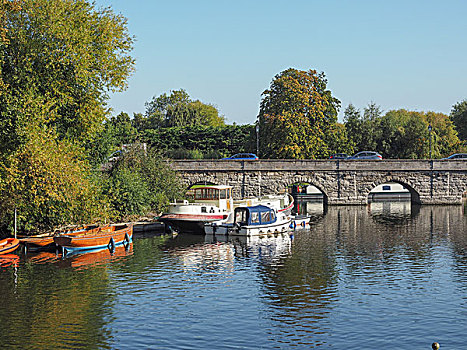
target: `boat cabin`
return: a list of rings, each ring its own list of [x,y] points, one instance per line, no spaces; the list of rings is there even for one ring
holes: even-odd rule
[[[209,185],[197,187],[190,189],[187,193],[190,202],[216,205],[219,209],[224,210],[231,210],[233,207],[232,190],[232,186],[218,185]]]
[[[256,205],[258,206],[240,207],[235,208],[235,212],[234,223],[238,224],[242,226],[258,225],[262,225],[274,223],[277,220],[275,211],[271,208],[263,205]]]

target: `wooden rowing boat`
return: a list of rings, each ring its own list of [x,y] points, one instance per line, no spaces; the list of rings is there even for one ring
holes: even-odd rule
[[[56,245],[54,241],[54,237],[56,236],[65,234],[70,235],[74,235],[86,232],[95,229],[99,227],[98,225],[90,225],[76,228],[64,231],[58,231],[51,233],[47,233],[31,236],[19,236],[20,243],[24,245],[27,249],[36,250],[41,250],[56,249]]]
[[[18,239],[16,238],[5,238],[7,239],[0,240],[0,254],[6,254],[10,253],[14,251],[18,248],[20,243]]]
[[[116,246],[131,243],[133,232],[133,224],[121,224],[117,225],[111,225],[97,228],[76,234],[67,234],[56,236],[53,239],[57,246],[61,247],[63,254],[65,254],[78,251],[104,248],[108,247],[110,250],[114,250]]]

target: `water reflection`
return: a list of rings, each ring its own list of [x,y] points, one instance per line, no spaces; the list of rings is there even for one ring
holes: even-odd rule
[[[225,349],[288,348],[307,349],[311,348],[356,349],[392,348],[395,339],[407,349],[428,348],[433,340],[440,342],[443,348],[461,349],[465,344],[467,275],[467,215],[463,206],[416,206],[400,203],[376,203],[360,207],[328,207],[309,228],[288,234],[254,237],[205,236],[181,234],[175,236],[135,235],[133,249],[112,255],[106,251],[63,258],[56,253],[17,254],[12,263],[0,267],[0,320],[3,326],[0,340],[5,348],[31,348],[38,349],[61,348],[85,349],[90,348]],[[433,325],[433,312],[437,321]]]

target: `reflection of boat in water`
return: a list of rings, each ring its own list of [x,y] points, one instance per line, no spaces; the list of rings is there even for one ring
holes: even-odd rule
[[[281,233],[277,234],[273,234],[257,236],[222,236],[206,235],[205,237],[207,242],[223,242],[224,244],[230,244],[233,248],[229,249],[238,257],[256,257],[270,259],[271,260],[290,253],[292,241],[292,236],[288,233]]]
[[[14,251],[18,248],[20,243],[18,239],[16,238],[7,238],[0,240],[0,255],[6,254],[10,253]]]
[[[324,204],[322,200],[304,200],[300,199],[295,202],[294,212],[298,214],[309,216],[320,216],[324,215]]]
[[[75,268],[90,266],[95,266],[105,264],[112,261],[121,259],[120,258],[129,256],[133,254],[133,243],[128,244],[130,245],[125,246],[121,245],[115,248],[113,252],[106,248],[76,252],[72,254],[68,254],[65,260],[60,261],[60,266],[64,265],[69,265]]]
[[[394,202],[385,201],[381,202],[373,202],[369,204],[369,211],[373,218],[379,222],[384,223],[388,223],[392,224],[410,219],[414,214],[416,215],[416,209],[415,213],[411,210],[414,208],[417,209],[417,206],[412,206],[411,201],[399,202]]]
[[[54,242],[62,248],[64,254],[77,251],[98,249],[103,248],[107,248],[111,250],[120,245],[126,245],[132,242],[133,228],[133,224],[121,224],[117,225],[112,225],[101,227],[78,234],[66,235],[62,235],[54,237]]]
[[[411,195],[409,190],[402,185],[398,183],[394,183],[386,183],[378,186],[371,190],[369,194],[368,199],[369,203],[381,201],[411,201]]]
[[[19,256],[15,254],[4,254],[0,255],[0,267],[6,267],[17,264],[19,261]]]

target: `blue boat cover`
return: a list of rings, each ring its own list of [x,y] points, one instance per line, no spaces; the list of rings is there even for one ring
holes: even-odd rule
[[[235,208],[235,223],[239,223],[241,225],[261,225],[273,223],[277,220],[275,210],[267,206],[261,205],[257,205],[255,206],[248,206]]]

